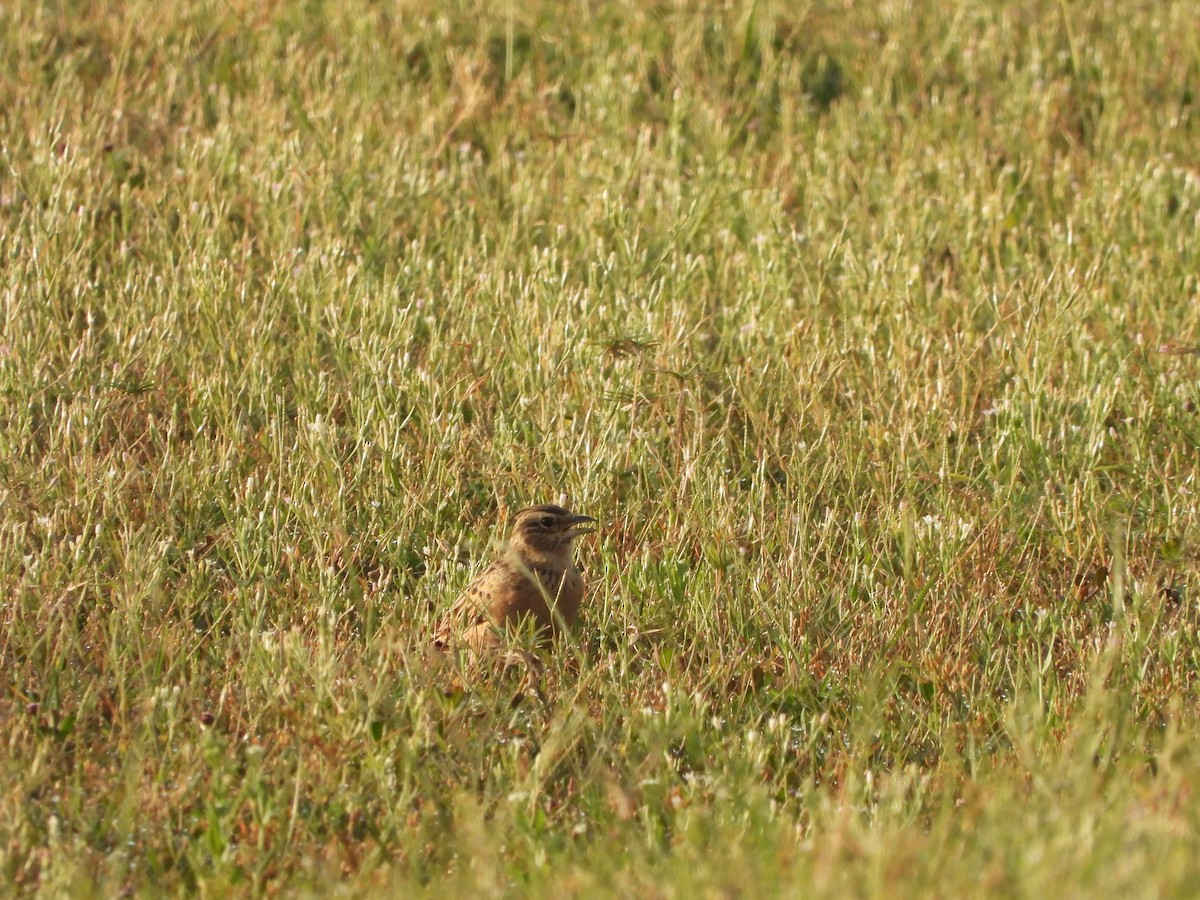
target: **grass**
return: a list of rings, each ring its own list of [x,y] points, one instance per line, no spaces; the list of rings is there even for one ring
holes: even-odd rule
[[[1200,329],[1200,46],[1193,3],[991,3],[522,3],[17,3],[0,8],[0,885],[43,895],[459,892],[647,896],[1173,896],[1190,894],[1200,872],[1197,559]],[[514,508],[560,498],[607,523],[579,552],[591,589],[576,641],[549,658],[538,698],[485,669],[454,678],[421,650],[440,613],[488,555]]]

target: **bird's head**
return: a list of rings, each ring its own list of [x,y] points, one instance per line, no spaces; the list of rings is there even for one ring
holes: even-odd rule
[[[552,563],[557,561],[566,564],[570,562],[572,543],[575,538],[595,531],[595,518],[575,514],[558,505],[546,504],[524,509],[516,514],[509,543],[510,550],[533,561]]]

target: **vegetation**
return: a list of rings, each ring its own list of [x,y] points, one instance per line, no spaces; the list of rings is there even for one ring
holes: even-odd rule
[[[1200,41],[1194,2],[770,2],[286,3],[15,0],[0,16],[0,886],[54,895],[458,892],[659,896],[1185,896],[1200,879],[1199,610]],[[579,552],[591,586],[580,630],[532,685],[476,662],[459,669],[425,651],[425,638],[522,505],[563,499],[606,524]]]

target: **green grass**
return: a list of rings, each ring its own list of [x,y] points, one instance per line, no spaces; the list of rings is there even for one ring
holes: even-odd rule
[[[1200,874],[1200,579],[1200,125],[1200,39],[1193,2],[748,3],[145,3],[17,2],[0,12],[0,889],[59,895],[457,892],[653,896],[1189,896]],[[591,586],[576,641],[550,657],[537,694],[491,672],[450,673],[421,649],[431,629],[522,505],[562,498],[606,524],[579,552]]]

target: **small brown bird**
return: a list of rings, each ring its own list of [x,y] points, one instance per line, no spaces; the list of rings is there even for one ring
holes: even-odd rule
[[[543,639],[575,624],[584,591],[584,581],[572,558],[572,544],[575,538],[595,531],[593,518],[574,514],[560,506],[545,504],[524,509],[516,514],[511,535],[501,557],[488,566],[466,589],[453,605],[446,620],[435,636],[434,647],[447,650],[458,640],[474,651],[501,647],[500,632],[518,625],[524,619],[531,619]]]

